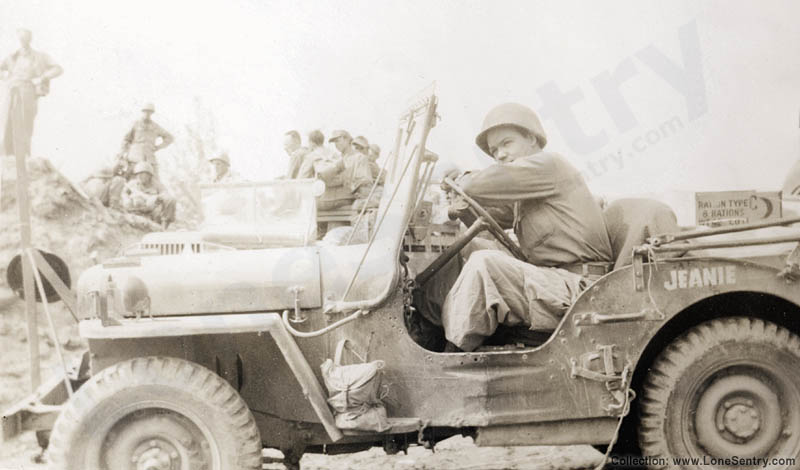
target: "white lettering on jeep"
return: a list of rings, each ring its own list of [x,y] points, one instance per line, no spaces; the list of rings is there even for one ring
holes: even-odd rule
[[[736,266],[715,266],[703,268],[679,269],[670,271],[670,279],[664,283],[664,287],[668,290],[693,288],[722,285],[729,284],[727,285],[736,284]]]

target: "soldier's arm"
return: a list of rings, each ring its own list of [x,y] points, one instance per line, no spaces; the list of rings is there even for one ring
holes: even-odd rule
[[[159,145],[157,145],[155,149],[158,150],[165,148],[174,142],[174,137],[167,131],[160,126],[156,129],[158,130],[158,136],[161,137],[162,141]]]
[[[353,180],[351,183],[351,190],[358,198],[366,197],[370,190],[373,180],[368,158],[364,155],[363,158],[359,158],[355,166],[353,174]]]
[[[11,69],[11,57],[6,57],[0,64],[0,78],[4,79],[7,76]]]
[[[506,204],[488,205],[483,208],[498,222],[503,229],[509,229],[513,228],[514,216],[513,207],[513,203],[504,203]],[[448,216],[454,220],[458,217],[465,225],[470,226],[475,222],[476,218],[469,210],[468,204],[460,196],[456,196],[448,208]]]
[[[40,76],[41,81],[48,81],[59,76],[63,73],[62,67],[54,62],[47,54],[41,54],[41,58],[44,66],[44,70]]]
[[[335,187],[343,185],[343,178],[342,171],[344,168],[343,163],[341,159],[328,160],[328,159],[319,158],[314,161],[313,165],[315,173],[321,180],[325,182],[327,187]]]
[[[480,171],[464,175],[459,182],[466,193],[481,203],[492,206],[503,205],[514,201],[545,198],[555,195],[556,187],[553,166],[549,158],[526,157],[507,164],[494,164]]]

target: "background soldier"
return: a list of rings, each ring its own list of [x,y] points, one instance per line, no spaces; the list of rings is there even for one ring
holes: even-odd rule
[[[315,130],[310,132],[308,136],[309,146],[309,152],[304,158],[297,176],[300,179],[319,177],[325,181],[324,175],[320,174],[320,171],[324,170],[325,162],[334,161],[338,158],[333,151],[324,146],[325,139],[323,133],[319,130]],[[326,180],[326,186],[329,184]]]
[[[227,153],[224,152],[208,160],[214,166],[214,175],[209,183],[222,183],[231,182],[236,178],[230,168],[231,165],[229,157]]]
[[[365,153],[359,151],[352,145],[354,141],[347,131],[340,130],[334,132],[330,140],[341,154],[343,166],[343,184],[350,194],[349,199],[353,200],[366,197],[369,191],[372,180],[371,171],[369,167],[369,161]],[[356,146],[365,148],[369,145],[365,138],[359,137],[356,141]]]
[[[48,55],[31,48],[32,34],[28,29],[19,29],[17,33],[21,48],[0,63],[0,80],[4,81],[0,87],[0,156],[19,155],[25,157],[30,156],[34,119],[37,113],[37,99],[49,93],[49,81],[64,72],[61,67],[53,62]],[[12,163],[3,158],[0,162],[0,181],[2,181],[3,167]]]
[[[287,173],[285,177],[289,179],[295,179],[297,178],[305,157],[309,152],[309,150],[301,146],[301,137],[298,131],[292,130],[285,133],[284,138],[284,149],[289,157],[289,163]]]
[[[381,167],[376,163],[380,156],[381,148],[376,144],[370,144],[368,152],[368,156],[370,168],[373,180],[378,180],[378,185],[383,185],[385,182],[385,173],[381,171]]]
[[[106,207],[110,207],[110,191],[111,181],[114,176],[112,167],[103,167],[85,179],[82,185],[82,187],[88,197],[97,199]]]
[[[359,136],[352,140],[351,145],[356,151],[366,155],[368,153],[369,145],[368,140],[363,136]]]
[[[151,164],[147,162],[138,162],[134,168],[134,178],[127,183],[122,193],[122,206],[126,211],[147,217],[160,224],[164,230],[175,220],[176,202],[173,198],[159,188],[154,181],[154,173]]]
[[[49,93],[49,81],[63,73],[62,68],[53,62],[47,54],[31,49],[32,32],[25,29],[19,29],[18,36],[21,48],[5,59],[0,66],[0,77],[5,81],[0,99],[0,127],[3,144],[0,148],[4,155],[30,155],[30,146],[34,121],[37,111],[37,98]],[[12,124],[18,133],[15,140],[12,134]],[[21,148],[13,148],[16,142]]]
[[[160,185],[160,176],[158,163],[154,153],[168,146],[175,140],[172,135],[150,118],[155,111],[153,103],[147,103],[142,108],[142,118],[136,121],[123,139],[120,166],[116,172],[125,174],[126,179],[130,179],[132,167],[140,162],[148,162],[152,167],[155,182]]]

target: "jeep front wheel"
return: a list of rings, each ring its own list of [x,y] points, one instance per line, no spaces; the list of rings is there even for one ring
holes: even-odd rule
[[[182,470],[261,469],[261,444],[259,432],[251,413],[237,392],[223,378],[196,364],[175,358],[147,357],[130,360],[106,368],[83,385],[68,402],[55,423],[50,444],[50,459],[55,470]]]
[[[707,322],[694,328],[667,347],[657,359],[645,380],[640,408],[639,442],[644,457],[648,459],[652,468],[712,468],[753,467],[787,468],[786,458],[800,458],[800,375],[800,337],[772,323],[750,318],[725,318]],[[767,465],[752,465],[755,458],[767,460]]]

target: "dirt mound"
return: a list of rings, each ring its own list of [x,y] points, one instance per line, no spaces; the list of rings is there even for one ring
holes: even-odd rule
[[[96,201],[88,200],[81,191],[55,169],[47,159],[31,159],[28,164],[32,238],[34,247],[59,255],[67,264],[74,280],[84,270],[96,262],[118,255],[123,248],[139,240],[144,233],[160,230],[158,226],[147,219],[105,208]],[[0,234],[0,285],[6,285],[5,270],[9,262],[20,250],[20,224],[16,201],[16,180],[4,175],[0,205],[0,223],[4,228]]]
[[[65,261],[69,268],[73,285],[84,270],[95,263],[119,255],[122,249],[139,240],[145,233],[161,229],[157,225],[144,218],[107,209],[96,201],[88,200],[79,189],[53,167],[48,160],[30,159],[28,163],[32,238],[34,247],[56,254]],[[20,251],[20,223],[16,200],[16,186],[15,171],[4,171],[0,199],[0,223],[3,228],[0,232],[0,348],[4,353],[0,361],[0,409],[4,409],[27,394],[30,386],[26,321],[23,304],[7,287],[6,270],[9,263]],[[73,358],[80,355],[85,345],[78,335],[76,323],[62,302],[49,305],[55,323],[59,342],[68,357]],[[47,379],[58,366],[55,345],[41,306],[39,306],[39,344],[41,356],[42,378]]]

